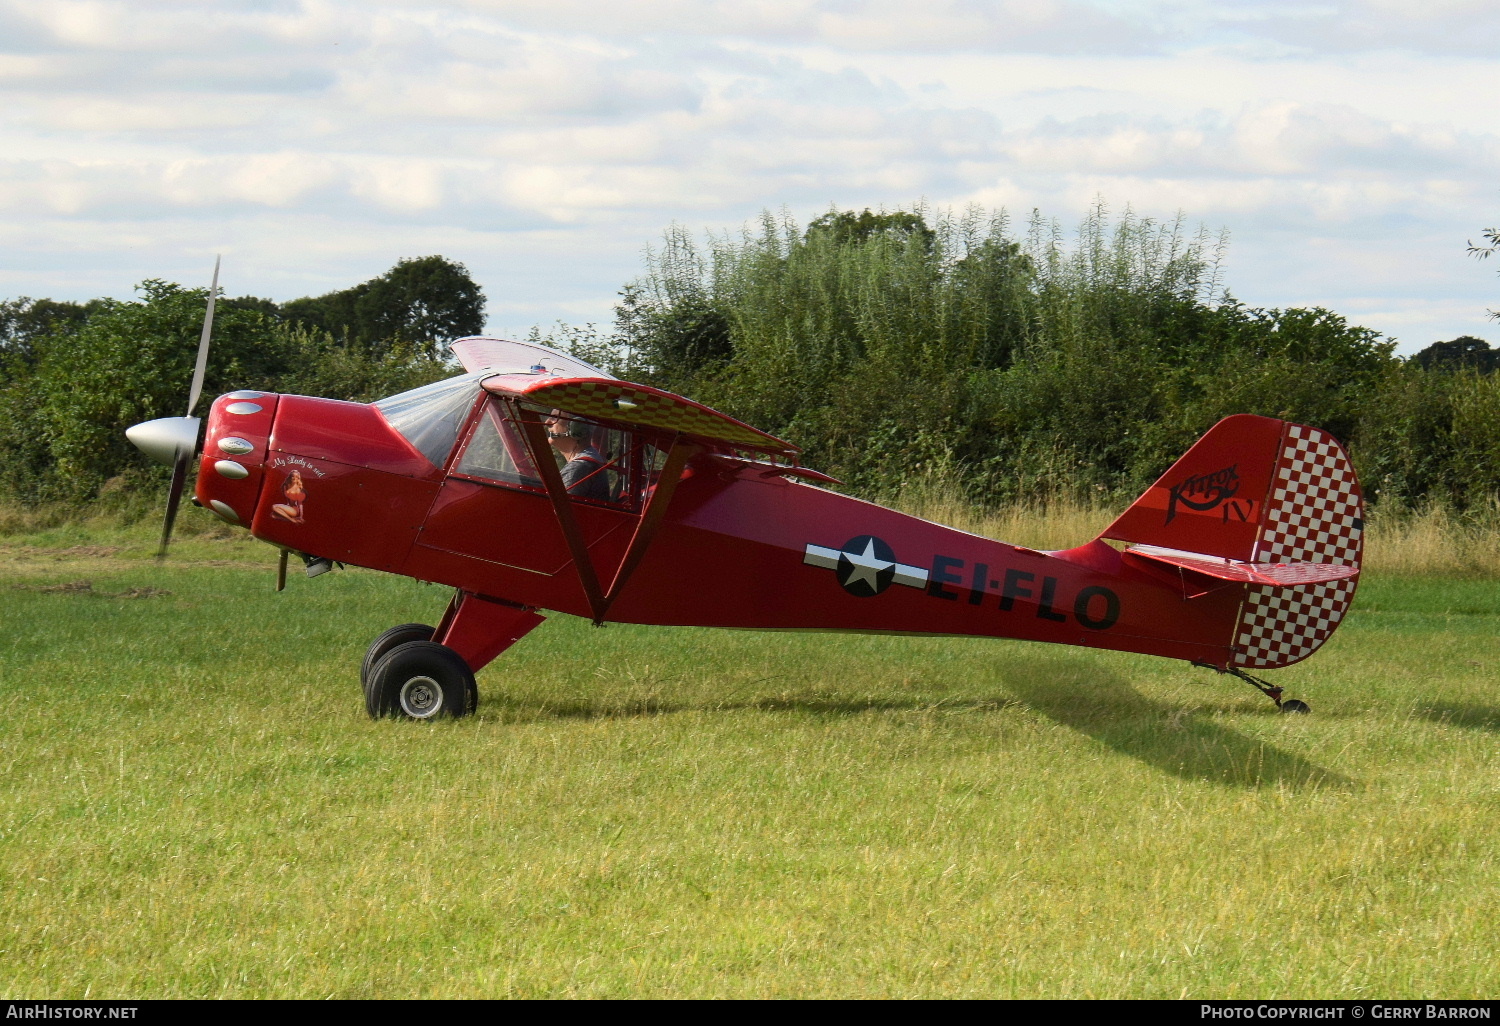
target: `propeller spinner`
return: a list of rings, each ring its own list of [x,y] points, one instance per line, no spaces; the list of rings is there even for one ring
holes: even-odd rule
[[[220,258],[216,258],[185,416],[161,418],[134,425],[126,430],[126,437],[151,459],[173,466],[166,511],[157,560],[165,558],[190,463],[197,454],[201,419],[192,415],[202,391],[218,286]]]

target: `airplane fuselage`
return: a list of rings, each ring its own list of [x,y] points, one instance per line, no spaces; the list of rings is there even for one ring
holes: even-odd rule
[[[1241,587],[1190,596],[1169,576],[1135,564],[1103,541],[1052,554],[972,535],[792,479],[777,465],[704,450],[690,459],[651,542],[609,608],[607,620],[630,623],[738,628],[1005,637],[1146,653],[1224,665],[1229,656]],[[471,595],[587,617],[594,615],[563,528],[547,494],[455,475],[425,459],[370,406],[287,395],[233,393],[214,402],[196,498],[275,546],[446,585]],[[642,517],[635,511],[576,501],[571,507],[596,575],[607,584],[625,557]]]

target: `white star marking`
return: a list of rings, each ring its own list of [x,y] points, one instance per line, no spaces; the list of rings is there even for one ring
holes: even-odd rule
[[[803,563],[827,569],[839,570],[842,559],[847,554],[840,549],[808,543],[805,547]],[[918,588],[925,588],[928,583],[929,571],[923,567],[910,566],[896,562],[892,583]]]
[[[877,575],[892,568],[895,563],[881,560],[875,557],[875,543],[872,537],[867,543],[865,551],[858,554],[846,551],[841,554],[856,567],[843,583],[847,587],[858,581],[865,581],[873,592],[879,590]]]

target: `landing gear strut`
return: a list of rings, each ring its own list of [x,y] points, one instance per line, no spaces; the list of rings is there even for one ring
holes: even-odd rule
[[[367,651],[361,669],[367,711],[372,718],[387,716],[418,720],[464,716],[474,712],[479,698],[474,674],[545,619],[531,607],[458,590],[437,628],[418,623],[404,624],[389,629],[376,638]]]
[[[1282,697],[1284,689],[1247,673],[1237,667],[1220,667],[1208,662],[1193,661],[1191,665],[1212,670],[1218,673],[1231,675],[1250,684],[1273,701],[1281,712],[1288,713],[1306,714],[1310,712],[1310,706],[1301,700],[1291,699],[1283,701]]]

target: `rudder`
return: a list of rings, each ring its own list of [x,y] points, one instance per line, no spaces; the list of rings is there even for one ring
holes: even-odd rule
[[[1362,554],[1363,504],[1357,478],[1343,448],[1327,431],[1268,418],[1244,415],[1222,419],[1101,535],[1134,544],[1126,553],[1166,566],[1201,574],[1221,588],[1228,581],[1242,581],[1243,596],[1230,637],[1229,666],[1265,669],[1287,666],[1311,655],[1329,638],[1352,602]]]
[[[1355,473],[1343,447],[1328,433],[1305,425],[1286,424],[1262,531],[1253,561],[1260,563],[1310,562],[1359,567],[1363,557],[1363,498]],[[1331,636],[1352,603],[1358,581],[1358,575],[1342,580],[1283,589],[1249,586],[1242,608],[1232,664],[1239,667],[1268,669],[1289,665],[1310,656]]]

